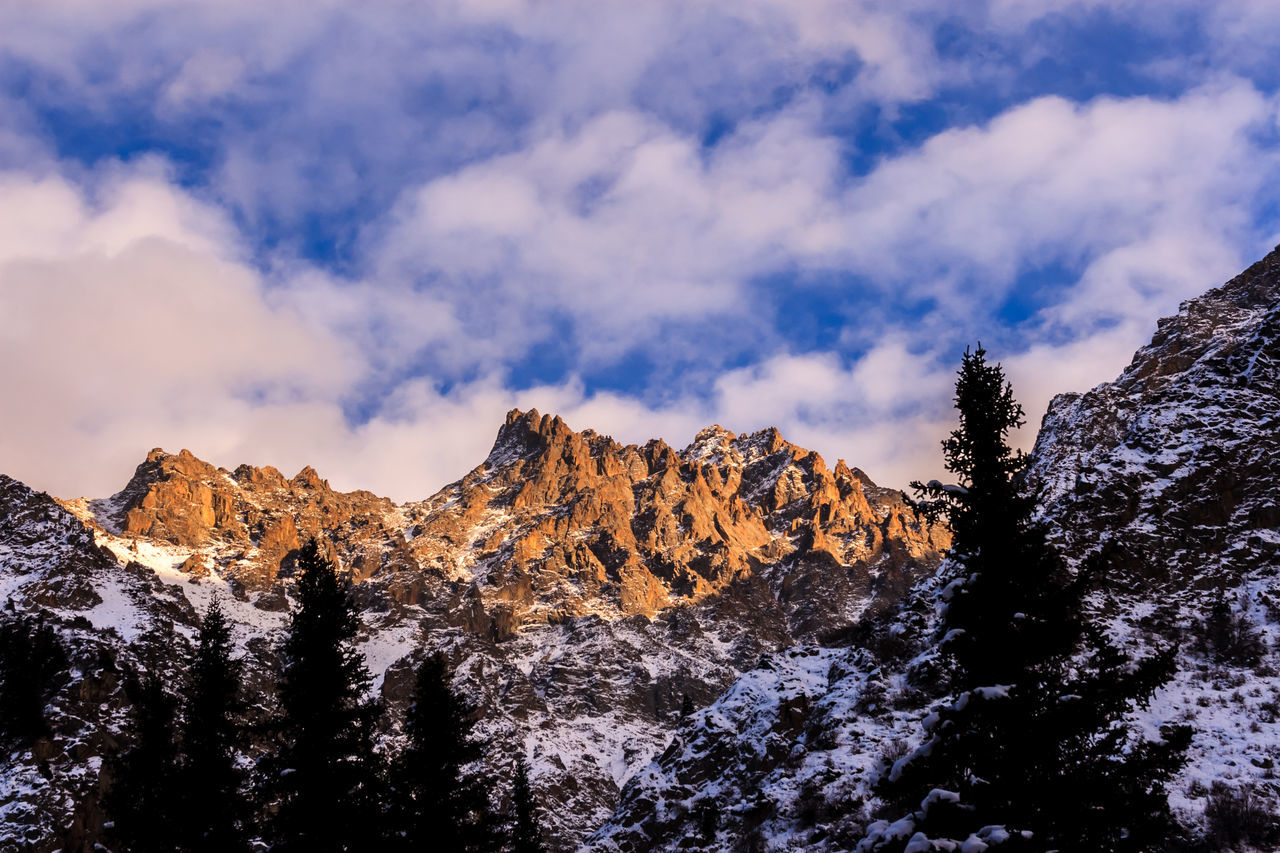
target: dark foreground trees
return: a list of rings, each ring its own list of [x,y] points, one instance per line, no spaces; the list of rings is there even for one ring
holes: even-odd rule
[[[473,853],[500,849],[501,840],[500,828],[490,811],[488,796],[482,777],[468,772],[467,766],[481,757],[480,747],[471,739],[471,708],[450,686],[450,671],[439,652],[427,658],[417,670],[414,693],[404,721],[408,743],[392,768],[392,823],[396,831],[396,849],[407,851],[434,849]]]
[[[111,824],[111,836],[118,849],[135,853],[237,853],[248,849],[247,835],[250,813],[245,800],[244,779],[236,764],[241,732],[235,720],[239,708],[239,663],[231,658],[230,628],[216,600],[202,618],[195,655],[185,674],[161,663],[173,646],[172,634],[154,633],[145,638],[139,653],[145,672],[130,679],[132,745],[113,760],[111,786],[105,805]],[[181,690],[171,691],[168,685],[181,685]]]
[[[0,741],[27,745],[49,732],[45,714],[46,705],[58,687],[66,680],[68,664],[66,650],[57,632],[40,618],[7,614],[0,618]]]
[[[275,753],[261,763],[265,773],[263,790],[273,813],[267,835],[278,853],[368,850],[374,847],[380,826],[380,786],[373,749],[373,727],[381,707],[368,697],[371,679],[355,643],[358,620],[346,580],[340,578],[313,540],[300,551],[295,592],[298,604],[282,649],[283,663],[279,688],[281,712]]]
[[[261,841],[274,853],[443,850],[452,853],[541,853],[545,850],[527,765],[518,760],[506,813],[491,809],[492,782],[481,772],[482,749],[473,732],[475,714],[462,697],[451,689],[452,673],[441,654],[429,656],[420,667],[404,726],[407,745],[389,766],[374,749],[374,727],[382,706],[370,697],[370,676],[356,645],[358,621],[349,586],[314,542],[302,549],[294,592],[296,606],[281,651],[276,718],[252,730],[245,728],[241,662],[233,658],[230,626],[217,602],[204,614],[195,653],[184,671],[167,660],[176,641],[172,634],[152,633],[138,650],[141,667],[129,682],[131,746],[111,762],[113,782],[106,801],[111,847],[119,853],[238,853]],[[257,783],[251,790],[240,768],[243,755],[255,751],[251,738],[266,752],[257,765]]]
[[[245,799],[245,779],[237,764],[237,751],[242,732],[236,720],[243,706],[238,692],[242,663],[231,657],[232,643],[230,627],[217,600],[211,603],[202,620],[196,651],[189,670],[189,683],[185,700],[182,744],[183,754],[179,769],[182,802],[181,835],[178,849],[199,853],[237,853],[248,849],[247,828],[250,812]]]
[[[178,733],[178,700],[165,686],[173,680],[172,674],[161,664],[163,648],[171,647],[171,636],[154,633],[144,638],[139,651],[144,667],[142,673],[130,675],[126,681],[126,690],[131,702],[128,731],[132,737],[131,745],[112,759],[110,768],[111,784],[104,803],[108,819],[108,833],[114,848],[135,853],[168,853],[178,848],[177,840],[184,834],[181,819],[180,775],[181,749]]]
[[[512,791],[512,801],[508,826],[511,853],[546,853],[541,824],[537,814],[537,806],[530,783],[528,762],[520,755],[517,759]]]
[[[1167,728],[1162,740],[1146,741],[1132,733],[1125,716],[1173,675],[1172,648],[1136,663],[1109,642],[1097,625],[1084,616],[1084,598],[1104,564],[1097,559],[1074,574],[1047,540],[1045,529],[1034,520],[1035,498],[1020,492],[1017,478],[1026,460],[1007,445],[1010,431],[1022,425],[1023,414],[999,365],[988,364],[982,348],[965,353],[955,389],[959,426],[943,444],[947,469],[957,477],[956,485],[914,484],[926,513],[949,520],[954,536],[947,583],[941,594],[941,652],[949,662],[954,699],[926,718],[924,745],[886,769],[880,792],[905,817],[873,824],[858,850],[930,849],[931,839],[958,846],[973,837],[987,845],[1040,850],[1157,850],[1177,829],[1166,804],[1165,784],[1183,761],[1190,730]]]

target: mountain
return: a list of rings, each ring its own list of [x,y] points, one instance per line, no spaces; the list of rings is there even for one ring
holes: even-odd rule
[[[1118,379],[1084,394],[1061,394],[1051,402],[1032,455],[1025,486],[1042,494],[1044,520],[1073,564],[1095,552],[1107,555],[1106,581],[1088,602],[1123,648],[1140,652],[1174,644],[1178,650],[1178,674],[1138,717],[1151,734],[1163,722],[1188,723],[1196,729],[1188,763],[1170,789],[1171,806],[1208,849],[1274,848],[1273,817],[1280,802],[1280,679],[1276,647],[1280,628],[1280,248],[1223,286],[1179,306]],[[874,818],[900,816],[880,812],[871,785],[891,763],[921,742],[921,719],[946,697],[919,675],[935,641],[937,577],[931,577],[838,646],[801,644],[771,656],[680,727],[665,752],[626,784],[619,809],[589,840],[587,851],[735,850],[843,851],[853,849]]]
[[[665,747],[681,719],[684,699],[703,707],[766,654],[848,630],[860,620],[889,611],[913,584],[936,569],[949,535],[917,518],[895,490],[881,488],[842,461],[830,470],[819,455],[785,441],[775,429],[742,436],[711,426],[680,452],[660,441],[628,447],[590,431],[574,432],[558,417],[512,411],[483,464],[426,500],[400,505],[367,492],[338,493],[310,467],[289,479],[272,467],[217,468],[186,452],[151,451],[122,490],[106,499],[58,501],[0,477],[0,582],[10,612],[43,614],[71,647],[72,671],[52,702],[53,735],[5,758],[0,773],[0,849],[88,851],[102,836],[103,757],[124,742],[129,676],[147,665],[137,641],[160,631],[172,663],[187,657],[199,614],[216,595],[224,604],[246,663],[252,719],[262,719],[272,704],[276,647],[288,619],[295,556],[301,543],[316,536],[352,580],[362,619],[361,648],[395,717],[407,701],[414,664],[430,651],[443,650],[456,668],[455,683],[478,707],[490,765],[501,779],[517,750],[527,755],[555,849],[568,850],[615,811],[621,786]]]
[[[0,850],[90,850],[102,834],[103,757],[124,743],[129,676],[148,664],[137,641],[161,635],[175,662],[188,655],[199,612],[217,595],[233,620],[255,721],[271,710],[277,642],[287,622],[297,547],[316,536],[353,580],[362,618],[361,645],[394,718],[405,705],[413,666],[428,651],[443,650],[456,668],[455,685],[477,705],[490,769],[503,780],[517,750],[527,756],[556,850],[850,851],[881,813],[871,785],[884,768],[920,741],[921,720],[945,695],[925,674],[935,640],[937,570],[949,535],[916,516],[899,496],[841,462],[834,467],[770,430],[742,436],[711,426],[681,451],[658,441],[631,447],[536,412],[510,412],[485,462],[426,500],[399,505],[367,492],[337,493],[310,467],[289,479],[271,467],[222,470],[191,455],[151,451],[121,492],[106,499],[59,501],[0,476],[0,581],[6,612],[41,614],[68,644],[72,666],[49,707],[52,735],[0,758]],[[1196,728],[1188,765],[1171,787],[1171,805],[1210,849],[1270,846],[1261,833],[1280,798],[1280,687],[1275,646],[1280,629],[1280,511],[1277,506],[1280,327],[1280,251],[1166,319],[1116,382],[1052,400],[1024,482],[1043,496],[1043,517],[1072,564],[1101,552],[1110,569],[1088,605],[1128,651],[1177,646],[1178,673],[1138,718],[1144,728],[1183,721]],[[392,745],[400,735],[392,723],[380,735]]]

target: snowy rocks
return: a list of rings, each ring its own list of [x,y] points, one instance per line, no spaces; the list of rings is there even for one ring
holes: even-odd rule
[[[1233,587],[1256,566],[1280,564],[1280,542],[1275,485],[1280,476],[1280,262],[1278,250],[1226,284],[1182,305],[1178,315],[1162,320],[1150,344],[1138,351],[1122,376],[1087,393],[1059,396],[1051,403],[1036,444],[1029,481],[1047,494],[1046,514],[1055,521],[1066,549],[1077,558],[1107,541],[1122,546],[1129,556],[1124,571],[1171,588]]]
[[[946,531],[918,519],[895,490],[881,489],[842,461],[830,470],[819,455],[788,443],[775,429],[741,437],[717,426],[701,432],[690,447],[679,451],[660,441],[627,447],[589,430],[575,431],[557,417],[513,410],[502,426],[486,461],[427,500],[399,505],[365,492],[337,492],[309,466],[290,479],[271,467],[218,468],[188,453],[150,452],[123,490],[109,499],[56,502],[0,477],[0,505],[14,506],[0,521],[0,581],[20,609],[50,608],[121,657],[144,631],[173,626],[177,650],[211,597],[219,596],[251,661],[246,680],[270,698],[271,661],[288,613],[295,549],[314,535],[351,581],[362,616],[361,645],[393,711],[408,698],[404,686],[423,650],[442,649],[458,669],[457,685],[473,701],[496,768],[518,750],[528,756],[556,850],[569,850],[613,813],[622,785],[666,746],[688,702],[704,706],[762,657],[797,641],[845,629],[866,613],[882,610],[915,578],[931,573],[948,541]],[[102,819],[85,790],[104,753],[87,747],[80,782],[49,788],[66,821],[81,828],[70,842],[51,828],[36,849],[93,842]],[[808,720],[807,704],[800,699],[770,717],[777,729],[761,761],[781,761]],[[85,730],[118,737],[118,715],[84,717]]]
[[[1273,811],[1280,794],[1273,771],[1280,758],[1280,499],[1280,254],[1278,250],[1225,285],[1183,305],[1178,316],[1166,319],[1118,380],[1085,393],[1057,396],[1044,419],[1026,484],[1044,494],[1044,518],[1074,565],[1094,552],[1106,555],[1106,583],[1088,604],[1100,612],[1115,643],[1136,655],[1175,645],[1179,672],[1136,717],[1138,726],[1154,733],[1165,722],[1187,723],[1196,730],[1187,766],[1170,787],[1170,803],[1192,834],[1213,835],[1215,812],[1252,798]],[[876,633],[853,633],[864,649],[793,648],[741,676],[720,699],[682,725],[671,745],[624,787],[618,811],[587,842],[591,853],[676,849],[719,853],[753,847],[805,852],[958,849],[918,834],[913,818],[876,821],[875,782],[921,742],[933,707],[967,698],[941,695],[934,650],[936,606],[946,595],[937,576],[918,581],[910,570],[890,581],[894,549],[909,549],[920,540],[901,536],[892,512],[876,527],[886,538],[878,582],[898,584]],[[779,582],[780,600],[814,596],[794,569],[803,562],[843,561],[840,531],[857,513],[812,516],[775,506],[793,494],[774,478],[746,501],[790,517],[793,550],[761,573]],[[832,476],[843,506],[853,506],[852,480],[879,507],[866,480],[837,466]],[[1011,833],[992,825],[957,845],[966,852],[1000,847]],[[695,443],[700,459],[727,457],[735,443],[715,431]],[[777,440],[760,435],[758,452],[781,453]],[[791,623],[805,612],[788,602]],[[1222,643],[1221,634],[1251,642]],[[985,699],[999,699],[999,690],[987,688]],[[802,457],[786,464],[804,470]],[[823,486],[813,496],[835,496]]]

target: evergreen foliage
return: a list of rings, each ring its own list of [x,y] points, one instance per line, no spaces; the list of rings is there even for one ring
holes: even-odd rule
[[[49,700],[65,678],[68,666],[67,654],[59,634],[40,617],[20,616],[6,616],[0,623],[0,741],[28,745],[49,732],[45,712]]]
[[[1183,761],[1190,730],[1166,728],[1163,740],[1147,741],[1133,735],[1124,718],[1133,707],[1144,705],[1173,674],[1173,648],[1135,663],[1082,616],[1085,593],[1098,578],[1104,560],[1095,560],[1073,575],[1033,518],[1035,499],[1020,492],[1017,478],[1026,460],[1007,445],[1010,431],[1023,424],[1023,414],[999,365],[987,364],[982,347],[965,353],[955,391],[960,424],[943,443],[947,469],[958,477],[957,485],[913,483],[928,514],[949,520],[955,537],[949,556],[950,577],[941,594],[941,650],[949,662],[954,700],[926,718],[924,745],[895,762],[882,780],[881,796],[909,816],[904,822],[874,824],[858,850],[920,849],[926,837],[960,845],[972,836],[985,844],[1044,850],[1149,850],[1158,848],[1178,829],[1168,810],[1164,786]]]
[[[248,849],[244,824],[248,817],[242,789],[245,781],[236,764],[236,749],[241,733],[234,717],[241,708],[239,693],[240,662],[231,658],[231,630],[219,604],[215,599],[209,606],[202,620],[194,659],[191,663],[184,710],[181,774],[181,791],[185,803],[181,849],[195,853],[233,853]]]
[[[511,814],[509,821],[510,843],[509,847],[510,853],[546,853],[540,821],[537,816],[537,808],[529,778],[529,765],[521,755],[517,760],[513,782]]]
[[[1216,662],[1248,666],[1254,666],[1259,662],[1265,650],[1264,642],[1256,626],[1243,609],[1235,612],[1220,589],[1210,607],[1210,611],[1202,626],[1201,646]]]
[[[262,786],[273,814],[268,828],[272,851],[318,853],[364,850],[374,847],[379,827],[378,812],[379,780],[372,745],[373,726],[381,708],[367,697],[372,680],[354,643],[359,621],[350,596],[350,583],[340,578],[313,540],[300,550],[295,594],[298,600],[282,650],[283,665],[279,683],[281,713],[276,752],[261,763],[266,777]]]
[[[695,707],[692,698],[687,692],[683,697],[680,715],[682,719],[688,718],[690,716],[695,712]]]
[[[133,734],[133,744],[110,762],[111,785],[103,804],[110,823],[109,832],[114,848],[131,853],[173,853],[182,830],[182,805],[180,793],[180,747],[178,739],[178,701],[165,689],[166,673],[159,663],[159,647],[167,645],[162,637],[145,637],[140,655],[144,663],[144,673],[129,678],[125,687],[131,701],[128,730]]]
[[[412,701],[406,714],[405,727],[408,743],[392,769],[393,811],[399,850],[414,851],[428,848],[469,853],[496,850],[500,844],[482,778],[467,771],[467,766],[481,757],[480,747],[471,739],[472,712],[465,700],[450,688],[450,672],[441,653],[428,657],[418,669]]]

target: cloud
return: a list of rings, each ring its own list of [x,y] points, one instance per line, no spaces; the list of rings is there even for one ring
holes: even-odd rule
[[[311,399],[331,397],[352,378],[345,345],[304,325],[287,305],[273,305],[257,273],[238,260],[232,229],[222,214],[182,193],[153,170],[142,168],[107,173],[90,192],[58,176],[35,180],[19,174],[0,175],[6,214],[0,222],[0,360],[10,367],[0,375],[0,455],[8,472],[55,491],[88,486],[98,490],[145,451],[144,442],[223,446],[248,422],[262,421],[267,410],[302,414]]]
[[[716,319],[752,324],[752,306],[743,299],[748,280],[783,265],[815,235],[826,192],[838,172],[834,140],[818,137],[802,121],[785,118],[747,127],[709,154],[694,140],[640,114],[624,112],[604,115],[570,134],[554,131],[519,152],[484,161],[410,191],[371,251],[379,280],[413,280],[417,291],[452,306],[467,327],[491,329],[517,353],[548,332],[528,319],[551,310],[573,319],[573,339],[586,359],[615,358],[661,334],[666,323],[701,324]],[[470,349],[473,335],[461,342]]]
[[[338,486],[420,498],[481,460],[506,408],[537,406],[630,442],[658,435],[679,446],[713,420],[739,432],[777,424],[791,440],[849,460],[891,486],[935,474],[958,354],[978,337],[1006,364],[1034,425],[1051,393],[1112,378],[1161,313],[1231,274],[1267,246],[1276,228],[1265,197],[1276,176],[1276,99],[1248,33],[1269,44],[1267,4],[1182,5],[1209,36],[1194,47],[1195,85],[1179,70],[1148,95],[1019,94],[1023,73],[1063,44],[1058,24],[1114,17],[1143,23],[1164,4],[848,2],[641,3],[258,4],[137,1],[0,5],[0,74],[10,74],[0,105],[0,357],[23,368],[0,374],[0,469],[62,494],[111,492],[151,444],[186,447],[221,464],[315,465]],[[841,312],[842,331],[824,338],[789,326],[791,314]],[[938,55],[958,29],[990,55]],[[1135,55],[1150,78],[1168,53]]]

